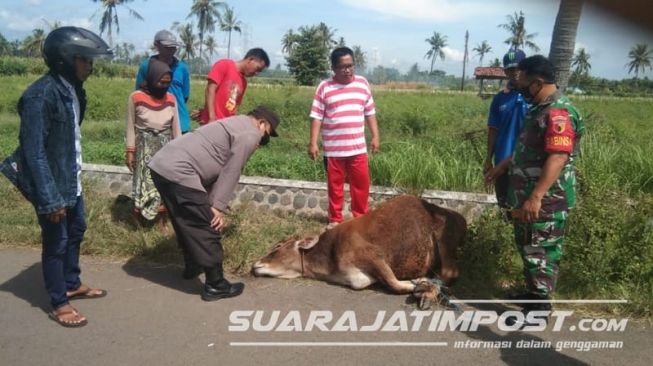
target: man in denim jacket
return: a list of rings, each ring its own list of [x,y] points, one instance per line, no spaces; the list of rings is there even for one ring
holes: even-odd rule
[[[51,32],[44,42],[43,53],[49,72],[28,87],[18,102],[18,110],[21,118],[19,144],[15,152],[0,165],[0,169],[30,202],[34,205],[42,232],[42,266],[46,290],[51,297],[52,311],[49,316],[64,327],[78,327],[87,324],[87,319],[69,304],[69,300],[77,298],[96,298],[106,296],[106,291],[83,285],[80,279],[79,248],[86,228],[80,178],[81,168],[81,146],[80,125],[83,119],[86,105],[86,96],[82,85],[91,73],[94,58],[113,55],[108,45],[97,35],[85,29],[73,27],[61,27]]]

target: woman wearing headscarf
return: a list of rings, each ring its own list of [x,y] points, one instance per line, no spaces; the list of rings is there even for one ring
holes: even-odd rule
[[[161,213],[166,213],[158,192],[153,184],[147,164],[153,155],[164,145],[172,139],[179,137],[181,133],[176,99],[168,90],[173,76],[168,65],[156,59],[152,59],[149,64],[147,74],[139,89],[135,91],[129,96],[126,133],[126,163],[129,169],[133,174],[133,186],[134,214],[148,221],[152,221]]]

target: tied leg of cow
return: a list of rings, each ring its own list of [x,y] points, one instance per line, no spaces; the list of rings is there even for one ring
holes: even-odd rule
[[[449,295],[448,287],[439,279],[424,278],[411,281],[416,285],[412,295],[417,299],[417,305],[420,310],[429,310],[433,304],[439,304],[458,312],[462,311],[459,305],[451,302]]]

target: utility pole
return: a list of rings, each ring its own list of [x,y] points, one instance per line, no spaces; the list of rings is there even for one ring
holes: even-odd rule
[[[461,84],[461,91],[465,90],[464,89],[465,77],[466,66],[466,63],[468,59],[468,44],[469,34],[468,30],[466,30],[465,37],[465,46],[463,62],[463,70]]]

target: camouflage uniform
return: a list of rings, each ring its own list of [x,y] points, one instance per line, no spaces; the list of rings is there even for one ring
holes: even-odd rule
[[[579,142],[584,130],[584,125],[581,117],[575,107],[557,90],[542,102],[531,107],[525,119],[513,156],[512,162],[509,170],[510,184],[508,191],[508,204],[513,208],[521,208],[532,192],[540,176],[549,152],[569,152],[569,158],[557,179],[543,197],[538,221],[529,223],[514,221],[514,233],[517,246],[523,260],[526,283],[529,292],[540,297],[547,297],[554,290],[558,271],[558,264],[561,257],[568,211],[576,205],[576,174],[573,166],[579,152]]]

